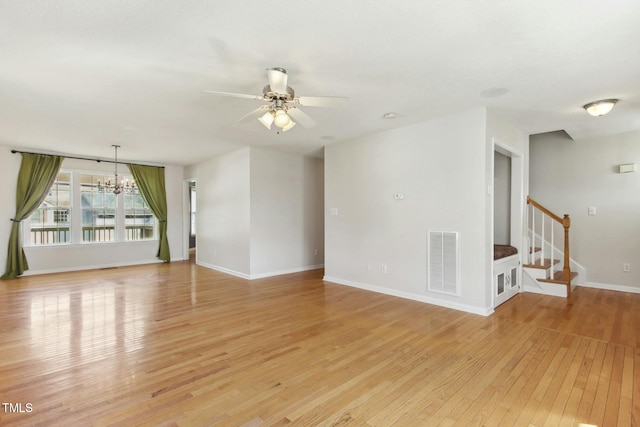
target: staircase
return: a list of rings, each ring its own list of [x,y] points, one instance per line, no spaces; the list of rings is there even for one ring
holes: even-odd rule
[[[529,242],[527,263],[523,264],[523,270],[530,278],[530,286],[525,285],[525,290],[557,296],[566,297],[570,304],[572,291],[575,287],[574,280],[579,273],[571,270],[571,260],[569,254],[569,237],[570,219],[568,215],[561,217],[555,214],[531,198],[527,196],[528,212],[528,222],[529,230],[527,238]]]

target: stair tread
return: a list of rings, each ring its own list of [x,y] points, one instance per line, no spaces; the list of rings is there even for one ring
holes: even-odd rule
[[[546,257],[543,264],[524,264],[523,267],[533,268],[542,269],[547,269],[551,267],[552,266],[551,261],[551,259],[547,258]],[[559,264],[560,260],[556,259],[554,259],[553,265]]]
[[[567,284],[566,280],[563,279],[563,273],[562,271],[559,271],[555,272],[554,277],[550,279],[545,279],[541,278],[536,280],[542,282],[550,283],[563,284]],[[571,279],[575,278],[578,274],[577,272],[570,272],[570,277]]]

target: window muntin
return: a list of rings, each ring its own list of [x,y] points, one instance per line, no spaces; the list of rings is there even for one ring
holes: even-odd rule
[[[116,195],[110,192],[105,192],[99,182],[104,182],[106,176],[100,175],[94,175],[80,174],[80,193],[82,220],[82,242],[107,242],[116,240],[116,216],[117,204]]]
[[[196,233],[196,186],[190,186],[190,235],[195,237]]]
[[[112,178],[102,175],[80,175],[81,190],[83,242],[100,242],[120,240],[118,230],[121,223],[124,227],[124,234],[122,240],[126,241],[147,240],[154,239],[156,235],[156,220],[152,212],[135,186],[131,177],[124,176],[122,182],[125,186],[125,190],[118,196],[106,188],[102,183],[110,183]],[[119,216],[124,218],[123,222],[118,221]],[[120,208],[119,203],[123,203]]]
[[[29,230],[29,237],[28,242],[32,245],[41,245],[62,244],[71,242],[71,220],[72,198],[72,174],[68,171],[60,171],[45,198],[39,207],[30,217],[28,222]]]
[[[139,240],[147,240],[155,238],[156,224],[155,218],[151,210],[142,196],[138,192],[137,188],[131,193],[124,193],[121,195],[124,203],[125,225],[126,232],[125,237],[126,241]]]

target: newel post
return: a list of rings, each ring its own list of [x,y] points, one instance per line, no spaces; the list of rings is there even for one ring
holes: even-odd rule
[[[568,214],[565,214],[562,220],[562,224],[564,229],[564,258],[563,275],[563,279],[567,284],[567,296],[569,300],[571,297],[571,282],[570,265],[569,242],[569,235],[570,219]]]

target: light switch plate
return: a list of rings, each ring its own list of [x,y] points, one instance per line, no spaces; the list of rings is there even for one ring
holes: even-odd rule
[[[635,163],[632,163],[628,164],[623,164],[619,165],[619,173],[625,173],[636,172],[636,165]]]

